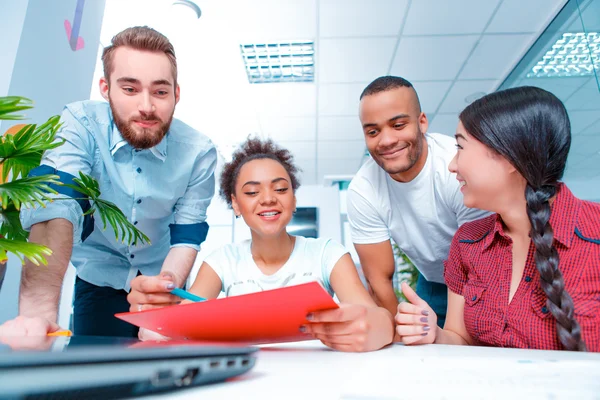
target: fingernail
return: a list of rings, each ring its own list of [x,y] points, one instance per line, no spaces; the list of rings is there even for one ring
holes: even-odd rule
[[[430,330],[430,326],[429,325],[425,325],[423,328],[424,331],[428,331]]]
[[[166,289],[171,290],[175,288],[175,284],[171,282],[166,284]]]
[[[305,333],[306,331],[306,327],[304,326],[300,326],[299,328],[300,332]]]
[[[420,321],[425,323],[428,322],[428,317],[422,317],[421,316]]]
[[[428,316],[429,315],[429,311],[427,310],[423,310],[421,311],[422,315]]]
[[[314,317],[313,313],[310,313],[306,315],[306,319],[310,321],[311,319],[312,321]]]
[[[426,333],[422,333],[421,336],[427,336],[428,334],[428,332],[424,332]]]

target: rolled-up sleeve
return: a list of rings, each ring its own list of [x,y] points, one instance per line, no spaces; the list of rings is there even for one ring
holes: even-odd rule
[[[171,241],[171,247],[189,247],[199,250],[201,244],[206,238],[208,231],[208,225],[206,222],[206,212],[209,205],[215,192],[215,180],[214,173],[217,162],[217,155],[216,150],[212,144],[209,149],[197,162],[193,171],[185,193],[177,202],[175,206],[174,223],[170,225]]]
[[[61,116],[62,125],[57,134],[57,138],[65,141],[62,145],[54,149],[48,150],[43,156],[40,167],[33,170],[29,175],[55,174],[59,176],[61,182],[72,184],[73,177],[77,177],[80,171],[87,174],[91,173],[94,151],[94,143],[89,133],[66,107]],[[83,215],[90,203],[77,192],[69,188],[57,184],[51,187],[59,193],[50,195],[53,201],[45,201],[45,206],[23,207],[20,213],[20,219],[24,229],[29,231],[32,225],[58,218],[62,218],[71,222],[73,226],[73,243],[80,243],[93,227],[93,222],[88,221]]]

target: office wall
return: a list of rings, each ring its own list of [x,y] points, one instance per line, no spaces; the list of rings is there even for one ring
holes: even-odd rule
[[[88,99],[96,58],[98,54],[100,33],[105,5],[105,0],[86,1],[82,16],[80,34],[84,41],[84,47],[76,51],[71,50],[65,29],[65,20],[73,21],[77,0],[50,1],[46,0],[0,0],[0,24],[3,38],[0,42],[0,96],[11,95],[19,95],[31,98],[35,103],[35,108],[27,113],[30,122],[38,123],[46,121],[48,117],[60,113],[65,104],[74,101]],[[7,275],[0,293],[0,323],[15,316],[17,312],[17,300],[20,270],[19,259],[11,258],[8,266]],[[0,133],[16,122],[3,121]]]

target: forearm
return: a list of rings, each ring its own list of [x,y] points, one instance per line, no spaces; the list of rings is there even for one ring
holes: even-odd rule
[[[394,337],[395,331],[393,317],[387,310],[381,307],[372,307],[368,309],[369,333],[369,340],[368,351],[377,350],[391,343]]]
[[[23,265],[20,289],[19,314],[25,316],[35,316],[42,317],[54,322],[57,318],[58,308],[63,280],[72,253],[73,227],[70,221],[60,218],[33,225],[29,238],[30,242],[41,244],[48,247],[53,251],[52,255],[46,257],[48,264],[37,266],[28,261]]]
[[[187,247],[173,247],[169,252],[162,266],[161,272],[169,272],[174,276],[176,287],[183,287],[194,264],[198,252],[195,249]]]
[[[443,329],[437,326],[436,338],[434,343],[439,344],[462,345],[469,345],[469,343],[459,334],[447,329]]]
[[[398,301],[393,286],[392,279],[385,276],[378,277],[373,277],[367,280],[372,290],[374,299],[377,304],[378,305],[385,308],[393,316],[397,311]]]

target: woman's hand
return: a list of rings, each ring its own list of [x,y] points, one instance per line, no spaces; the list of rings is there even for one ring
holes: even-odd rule
[[[138,334],[138,338],[142,341],[166,341],[170,340],[170,338],[162,335],[153,331],[149,330],[145,328],[140,328]]]
[[[327,346],[337,350],[351,352],[365,352],[379,349],[391,342],[393,337],[393,322],[390,314],[387,310],[377,307],[370,307],[354,304],[340,304],[340,308],[332,310],[321,311],[312,313],[307,316],[309,323],[301,327],[301,331],[310,334]]]
[[[437,316],[431,307],[415,293],[415,292],[407,283],[403,282],[401,288],[404,295],[409,302],[403,302],[398,305],[398,311],[395,318],[397,324],[396,331],[399,336],[401,341],[406,345],[421,344],[430,344],[435,342],[437,331]]]

